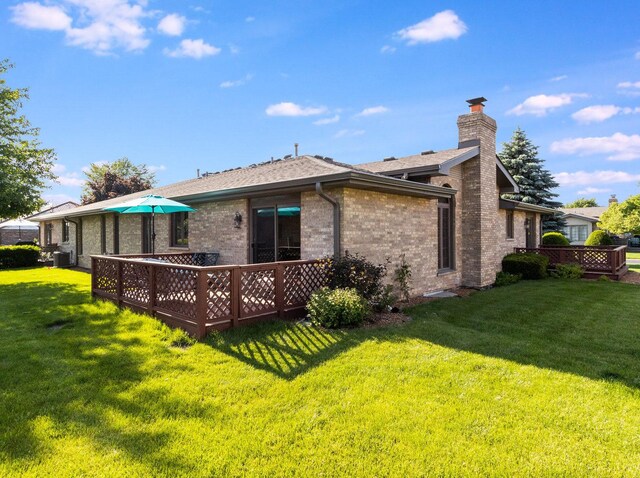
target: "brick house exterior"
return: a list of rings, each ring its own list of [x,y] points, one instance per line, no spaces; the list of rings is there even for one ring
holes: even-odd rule
[[[145,249],[144,219],[141,215],[117,214],[101,211],[107,207],[150,192],[189,204],[196,210],[188,215],[188,243],[177,245],[174,237],[177,218],[166,215],[155,215],[156,252],[187,251],[216,251],[220,253],[219,264],[242,264],[279,259],[314,259],[347,251],[360,254],[377,264],[390,260],[390,278],[403,253],[412,270],[412,294],[462,286],[484,287],[493,283],[502,258],[515,247],[536,246],[540,239],[540,215],[552,213],[550,209],[500,199],[500,193],[517,191],[517,185],[496,157],[496,122],[484,113],[481,102],[474,101],[470,112],[458,118],[459,139],[458,148],[352,166],[317,156],[289,158],[214,174],[59,213],[42,216],[38,220],[50,225],[61,250],[71,252],[73,263],[89,268],[91,255],[142,253]],[[68,231],[65,242],[61,234],[65,223]]]

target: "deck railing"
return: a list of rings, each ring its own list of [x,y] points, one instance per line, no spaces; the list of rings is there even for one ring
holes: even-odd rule
[[[516,248],[515,252],[520,253],[527,252],[531,252],[547,256],[549,259],[549,265],[552,269],[558,264],[566,264],[573,263],[578,264],[584,268],[586,275],[607,275],[617,279],[627,270],[626,259],[626,246],[570,246],[566,247],[562,246],[542,246],[538,248]]]
[[[149,313],[161,319],[170,326],[179,327],[198,338],[202,338],[213,329],[220,330],[245,324],[278,317],[282,318],[302,315],[307,301],[313,291],[323,286],[325,282],[325,272],[318,261],[291,261],[250,265],[202,266],[193,265],[194,259],[191,253],[171,254],[112,256],[92,256],[92,296],[110,300],[122,306]],[[159,259],[167,262],[151,261],[147,259]]]

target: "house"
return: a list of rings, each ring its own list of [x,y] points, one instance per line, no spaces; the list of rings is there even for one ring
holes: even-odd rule
[[[597,224],[601,215],[609,208],[607,207],[596,206],[594,207],[568,208],[560,208],[559,210],[564,213],[567,224],[563,231],[565,235],[569,240],[572,245],[583,245],[590,233],[598,229]],[[609,204],[618,202],[616,196],[613,194],[609,200]]]
[[[430,151],[402,158],[390,158],[355,166],[319,156],[292,157],[211,174],[119,198],[39,216],[40,223],[51,224],[52,237],[81,267],[90,267],[90,255],[150,252],[150,218],[146,216],[108,213],[101,209],[151,192],[192,205],[197,212],[156,215],[156,251],[219,251],[221,264],[241,264],[300,259],[313,259],[347,251],[360,254],[377,264],[391,259],[391,272],[403,254],[412,268],[412,293],[453,288],[457,286],[483,287],[492,284],[503,257],[517,247],[536,247],[540,240],[540,216],[554,211],[544,207],[500,199],[500,193],[517,192],[517,185],[496,156],[496,121],[484,113],[484,98],[469,100],[471,111],[458,117],[458,145],[454,148],[437,152]]]

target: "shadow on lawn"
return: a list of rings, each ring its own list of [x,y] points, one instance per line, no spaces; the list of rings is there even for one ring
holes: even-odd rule
[[[367,340],[398,341],[417,339],[459,350],[583,376],[591,379],[616,381],[633,388],[640,388],[640,323],[636,311],[640,309],[640,291],[627,288],[625,295],[617,294],[625,285],[551,280],[482,292],[467,298],[445,299],[416,307],[410,313],[415,319],[411,323],[383,328],[329,331],[294,323],[277,322],[257,325],[217,334],[206,340],[215,348],[257,368],[268,371],[281,378],[292,379],[320,365],[341,353]]]
[[[147,464],[151,474],[154,468],[169,469],[188,474],[194,466],[174,456],[170,458],[154,453],[157,449],[175,437],[165,432],[151,431],[148,418],[152,414],[154,418],[170,417],[178,413],[182,416],[200,416],[208,412],[195,400],[185,405],[162,386],[147,386],[140,390],[135,388],[149,374],[148,363],[152,356],[176,353],[160,341],[152,343],[153,351],[136,334],[137,327],[143,325],[144,318],[123,321],[119,310],[112,304],[90,301],[87,288],[61,283],[24,283],[15,285],[0,285],[0,380],[3,384],[0,396],[0,461],[30,464],[36,457],[53,453],[55,437],[70,436],[90,437],[95,447],[103,449],[106,456],[116,449],[128,454],[137,462]],[[163,360],[163,372],[184,371],[189,369],[173,360]]]

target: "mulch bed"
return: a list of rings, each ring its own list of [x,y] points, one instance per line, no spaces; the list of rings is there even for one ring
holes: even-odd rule
[[[620,280],[620,282],[633,284],[640,285],[640,273],[633,271],[628,271]]]
[[[362,327],[365,328],[373,328],[382,327],[390,325],[397,325],[411,321],[411,317],[405,314],[404,310],[410,307],[429,302],[439,300],[442,298],[434,297],[429,297],[418,296],[410,298],[408,301],[400,301],[394,305],[398,310],[398,312],[386,312],[374,313]],[[459,297],[464,298],[476,292],[478,290],[466,288],[457,288],[450,291],[460,296]]]

